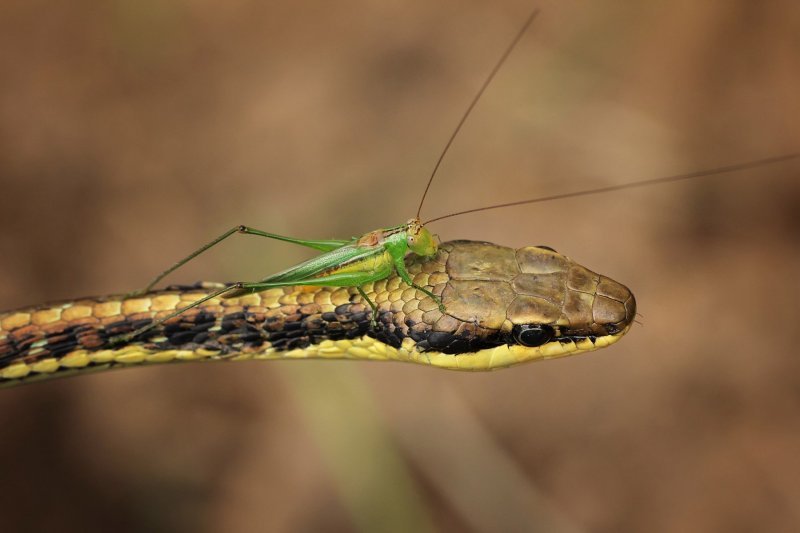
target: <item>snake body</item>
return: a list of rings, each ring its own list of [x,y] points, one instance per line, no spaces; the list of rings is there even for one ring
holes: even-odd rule
[[[110,338],[127,333],[209,294],[222,285],[209,283],[171,287],[126,300],[122,295],[79,299],[0,313],[0,386],[105,369],[184,361],[315,358],[405,361],[459,370],[488,370],[594,350],[612,344],[628,331],[635,315],[636,301],[627,287],[591,271],[547,247],[508,248],[484,242],[454,241],[443,244],[435,258],[407,260],[414,282],[440,296],[446,309],[443,314],[432,299],[393,276],[361,287],[379,308],[377,325],[371,324],[371,310],[354,288],[293,286],[209,301],[124,344],[110,344]]]

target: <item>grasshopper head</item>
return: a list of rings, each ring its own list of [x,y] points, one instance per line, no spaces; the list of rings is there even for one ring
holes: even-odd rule
[[[407,227],[407,243],[409,248],[414,254],[427,257],[435,255],[438,250],[438,243],[436,238],[420,223],[419,219],[414,219],[408,220]]]

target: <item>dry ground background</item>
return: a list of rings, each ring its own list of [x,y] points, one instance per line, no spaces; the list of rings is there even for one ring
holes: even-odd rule
[[[97,375],[0,391],[0,513],[3,531],[684,531],[797,531],[800,526],[800,366],[797,344],[800,255],[800,163],[705,180],[457,218],[434,227],[443,238],[484,239],[508,245],[546,244],[633,288],[645,323],[614,348],[590,355],[479,375],[394,364],[310,362],[175,366]],[[413,214],[427,174],[452,127],[489,68],[531,8],[529,1],[121,1],[3,0],[0,14],[0,308],[134,289],[182,254],[238,222],[299,237],[343,237],[402,221]],[[800,149],[800,3],[786,1],[623,1],[542,1],[542,15],[506,65],[462,133],[441,171],[424,214],[430,216],[468,207],[721,165]],[[242,237],[184,269],[172,281],[253,279],[306,257],[304,250]]]

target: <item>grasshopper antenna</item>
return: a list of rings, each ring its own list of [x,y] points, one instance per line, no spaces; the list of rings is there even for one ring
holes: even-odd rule
[[[681,174],[631,182],[575,192],[565,193],[494,205],[469,209],[433,218],[426,221],[424,225],[437,221],[461,215],[483,211],[515,206],[604,193],[648,186],[691,179],[747,170],[766,165],[778,163],[800,158],[800,152],[787,154],[744,162],[721,167]]]
[[[460,130],[484,92],[528,28],[539,13],[539,8],[532,11],[519,31],[493,68],[474,97],[449,138],[436,163],[430,176],[420,202],[417,213],[416,218],[419,219],[422,207],[433,180],[442,162],[450,147]]]

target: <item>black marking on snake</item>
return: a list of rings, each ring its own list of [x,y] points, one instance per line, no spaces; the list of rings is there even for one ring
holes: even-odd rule
[[[299,305],[292,313],[280,314],[279,309],[251,313],[250,307],[221,317],[200,308],[197,312],[184,314],[177,319],[145,333],[138,343],[145,349],[157,352],[176,349],[194,350],[202,348],[218,352],[221,357],[258,350],[267,344],[279,352],[306,348],[326,340],[344,340],[368,336],[395,348],[400,348],[407,336],[414,340],[419,352],[434,351],[453,355],[464,354],[502,345],[522,344],[519,339],[524,336],[530,345],[549,337],[564,344],[588,337],[595,344],[596,337],[570,336],[561,338],[557,328],[517,328],[512,332],[486,329],[474,323],[465,322],[453,332],[433,331],[433,326],[386,310],[380,312],[375,327],[371,323],[372,313],[359,301],[337,306],[334,310],[321,313],[303,313]],[[92,324],[75,325],[44,335],[21,334],[15,336],[13,330],[0,344],[0,365],[23,359],[40,360],[46,357],[60,357],[80,348],[91,352],[115,347],[108,344],[108,338],[132,331],[150,323],[151,319],[125,319],[103,326]],[[35,356],[30,355],[32,343],[45,340]]]
[[[80,326],[68,326],[62,330],[50,333],[45,336],[47,343],[44,347],[51,357],[59,358],[73,351],[80,346],[79,330]]]
[[[26,352],[28,347],[34,340],[32,335],[17,339],[10,336],[0,342],[0,366],[6,366],[12,363],[18,356],[18,354]]]

